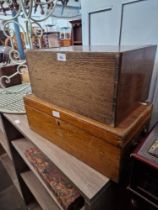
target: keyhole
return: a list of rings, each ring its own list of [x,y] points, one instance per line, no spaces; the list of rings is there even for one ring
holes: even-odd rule
[[[60,122],[58,121],[57,120],[57,125],[60,126]]]

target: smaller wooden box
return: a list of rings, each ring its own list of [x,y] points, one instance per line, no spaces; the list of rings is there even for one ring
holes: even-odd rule
[[[148,123],[151,115],[152,105],[141,105],[133,112],[116,128],[112,128],[111,126],[100,123],[75,113],[51,104],[44,101],[40,99],[33,95],[25,96],[25,105],[29,124],[32,129],[33,130],[74,156],[114,181],[118,183],[120,176],[120,172],[123,166],[122,161],[124,159],[124,154],[126,147],[130,147],[135,139],[141,133],[144,128]]]
[[[4,76],[8,76],[7,77],[12,75],[13,74],[17,71],[17,65],[15,65],[9,64],[5,66],[1,66],[0,69],[0,77]],[[8,83],[7,84],[6,78],[2,79],[2,84],[3,82],[4,87],[9,87],[15,85],[21,84],[22,82],[22,78],[20,74],[18,74],[12,78],[11,77],[11,81]]]

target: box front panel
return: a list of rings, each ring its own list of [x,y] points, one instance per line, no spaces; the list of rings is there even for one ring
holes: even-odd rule
[[[114,84],[115,72],[116,66],[115,55],[111,53],[87,53],[73,52],[61,53],[59,54],[55,52],[34,51],[27,53],[27,59],[29,67],[30,74],[33,93],[40,98],[57,105],[63,107],[80,114],[104,123],[112,124],[114,123],[113,116],[113,104]]]
[[[55,118],[49,115],[39,111],[31,106],[26,105],[27,114],[30,128],[42,136],[46,138],[61,148],[92,167],[104,175],[117,182],[119,178],[118,176],[119,172],[120,152],[120,148],[117,147],[105,142],[105,141],[89,134],[83,130],[78,128],[77,127],[63,121]]]

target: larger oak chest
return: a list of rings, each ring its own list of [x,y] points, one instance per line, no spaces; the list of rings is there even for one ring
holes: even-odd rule
[[[152,105],[142,104],[134,111],[121,123],[115,128],[88,118],[52,104],[44,101],[33,95],[25,96],[25,105],[29,124],[32,130],[36,132],[69,153],[98,171],[107,177],[111,179],[117,183],[120,179],[120,174],[122,173],[122,169],[126,167],[125,160],[129,154],[130,149],[137,140],[138,136],[140,135],[144,128],[146,128],[149,122],[152,109]]]

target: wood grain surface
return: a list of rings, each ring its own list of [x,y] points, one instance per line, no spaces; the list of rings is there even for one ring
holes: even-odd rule
[[[28,96],[24,97],[25,105],[26,105],[46,114],[50,115],[52,118],[52,111],[56,111],[60,113],[60,120],[61,120],[72,125],[77,127],[83,130],[89,134],[102,139],[107,142],[118,147],[122,147],[122,143],[123,145],[127,140],[130,141],[132,137],[136,135],[138,130],[143,126],[147,119],[149,119],[151,115],[152,109],[152,105],[142,104],[139,105],[137,109],[136,109],[121,123],[115,128],[112,127],[106,124],[100,123],[98,121],[92,120],[81,115],[75,113],[71,111],[60,107],[42,100],[34,95],[33,94]]]
[[[75,53],[67,52],[66,55],[67,62],[57,61],[57,53],[49,52],[34,51],[33,53],[29,52],[27,54],[27,61],[29,66],[30,78],[33,92],[35,95],[52,103],[88,117],[105,123],[113,124],[113,106],[114,84],[116,64],[116,55],[111,53],[81,53],[79,52]]]
[[[55,203],[54,203],[53,199],[49,195],[45,189],[33,173],[34,172],[29,171],[28,172],[22,173],[21,176],[28,187],[38,202],[42,208],[44,210],[51,210],[51,209],[55,210],[59,210],[60,208],[59,209]]]
[[[26,110],[30,127],[36,132],[42,136],[46,138],[66,151],[84,162],[114,181],[118,182],[119,178],[120,160],[124,142],[128,142],[134,138],[140,131],[144,126],[150,117],[151,111],[151,106],[147,106],[143,105],[139,107],[141,107],[143,111],[139,113],[135,113],[128,121],[123,123],[120,128],[113,128],[110,126],[102,124],[97,131],[97,125],[93,121],[89,123],[87,121],[84,127],[82,123],[82,116],[79,118],[71,115],[69,119],[69,113],[62,111],[62,114],[60,111],[60,119],[56,118],[52,116],[53,106],[44,103],[42,100],[38,99],[34,96],[27,96],[25,99]],[[100,129],[102,131],[103,137],[98,134]],[[59,111],[58,108],[54,110]],[[109,139],[113,140],[111,143]],[[116,132],[119,131],[119,134]],[[89,132],[91,129],[91,133]]]
[[[132,51],[128,51],[123,53],[121,53],[121,67],[119,79],[118,92],[116,106],[116,122],[117,124],[127,117],[129,113],[133,111],[138,105],[141,101],[142,102],[146,101],[148,96],[151,78],[153,70],[155,57],[156,49],[155,45],[150,47],[146,47],[141,49],[137,49]]]
[[[125,51],[120,52],[116,47],[88,48],[81,47],[47,50],[35,50],[27,52],[27,59],[33,93],[38,97],[56,105],[67,109],[90,118],[99,122],[109,124],[113,126],[117,125],[128,116],[128,114],[138,107],[139,103],[145,101],[147,97],[153,68],[156,48],[155,46],[149,46],[147,47],[143,47],[136,49],[125,48]],[[57,59],[59,53],[65,55],[65,61],[61,61]]]

